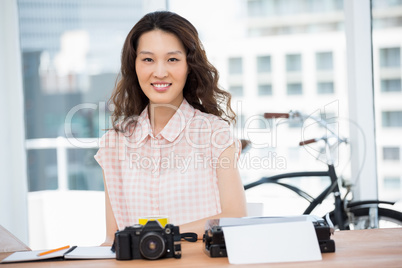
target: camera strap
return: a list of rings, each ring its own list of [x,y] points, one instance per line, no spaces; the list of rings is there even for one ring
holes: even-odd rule
[[[190,232],[186,233],[182,233],[181,235],[181,239],[183,239],[189,242],[197,242],[198,237],[196,233],[193,233]]]

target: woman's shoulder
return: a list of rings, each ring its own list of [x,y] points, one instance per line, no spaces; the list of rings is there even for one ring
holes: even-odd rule
[[[101,138],[104,139],[106,139],[115,138],[119,136],[120,132],[113,128],[109,129],[103,134]]]
[[[99,143],[99,147],[109,147],[107,146],[113,144],[117,143],[122,134],[122,132],[112,128],[113,129],[108,129],[100,138]]]

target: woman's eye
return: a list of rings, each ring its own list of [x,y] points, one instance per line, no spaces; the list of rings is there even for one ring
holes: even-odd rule
[[[167,61],[172,62],[180,61],[176,58],[171,58]]]
[[[154,61],[150,58],[144,58],[143,61],[146,62],[151,62]]]

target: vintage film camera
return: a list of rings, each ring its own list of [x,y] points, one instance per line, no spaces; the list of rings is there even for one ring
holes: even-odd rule
[[[179,227],[172,224],[167,224],[164,228],[156,221],[150,220],[144,225],[138,224],[124,228],[124,230],[115,232],[115,239],[114,246],[116,253],[116,259],[119,260],[144,259],[154,260],[162,258],[181,258],[181,236],[179,231]]]
[[[226,247],[225,240],[222,228],[219,224],[219,219],[213,219],[208,221],[205,226],[205,232],[203,236],[203,241],[204,245],[203,249],[206,254],[211,257],[227,257]],[[321,218],[315,216],[309,215],[305,215],[307,220],[311,220],[314,225],[321,253],[335,252],[335,241],[330,239],[331,234],[334,232],[333,227],[329,226],[326,221]],[[260,218],[262,223],[264,223],[264,218]]]

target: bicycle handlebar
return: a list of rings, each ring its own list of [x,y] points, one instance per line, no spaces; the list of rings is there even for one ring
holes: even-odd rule
[[[277,118],[289,118],[289,113],[264,113],[264,118],[268,119]]]
[[[309,144],[314,143],[318,141],[318,139],[308,139],[310,140],[301,141],[299,142],[299,146],[303,146]]]
[[[325,128],[331,133],[333,137],[336,137],[339,142],[343,142],[347,143],[347,139],[339,136],[339,135],[335,130],[331,129],[326,121],[320,117],[318,117],[311,115],[305,115],[298,111],[294,111],[292,110],[287,113],[264,113],[264,118],[268,119],[283,118],[293,120],[297,119],[303,121],[309,119],[311,119],[315,121],[321,126]],[[327,144],[328,140],[328,137],[324,137],[326,138],[321,138],[311,139],[299,142],[299,146],[301,146],[317,142],[320,140],[324,140]],[[277,125],[285,123],[283,122],[277,122]]]

